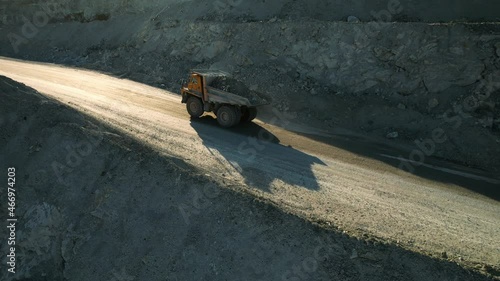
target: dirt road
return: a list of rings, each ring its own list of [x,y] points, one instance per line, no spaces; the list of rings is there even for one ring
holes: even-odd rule
[[[347,136],[327,135],[318,136],[286,131],[278,126],[293,127],[293,119],[276,111],[267,110],[263,120],[230,130],[219,129],[213,116],[208,115],[198,120],[190,120],[178,95],[131,81],[116,78],[94,72],[51,65],[17,61],[1,58],[0,63],[0,74],[21,82],[56,100],[107,123],[118,130],[150,146],[160,153],[183,159],[212,177],[223,179],[229,188],[252,194],[301,217],[321,223],[326,227],[337,227],[353,235],[374,237],[397,243],[405,248],[438,256],[445,251],[447,258],[465,264],[483,263],[497,267],[500,260],[500,208],[496,191],[500,186],[499,181],[487,176],[444,166],[437,162],[427,162],[426,166],[419,168],[418,176],[397,169],[399,155],[406,155],[399,150]]]

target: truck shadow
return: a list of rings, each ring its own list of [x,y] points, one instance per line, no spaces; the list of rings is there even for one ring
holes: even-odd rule
[[[327,165],[316,157],[307,154],[288,146],[281,145],[279,139],[266,129],[252,122],[239,125],[230,129],[224,129],[218,126],[216,119],[211,116],[204,116],[200,118],[192,118],[190,124],[202,140],[204,145],[210,150],[215,157],[219,157],[216,152],[224,157],[221,162],[227,161],[226,166],[231,167],[229,173],[238,172],[244,179],[246,184],[260,189],[267,192],[272,192],[271,185],[274,181],[280,181],[290,185],[302,187],[311,190],[319,190],[319,184],[313,170],[313,165]]]
[[[407,159],[412,151],[405,147],[398,147],[383,143],[379,140],[366,137],[345,136],[339,135],[332,135],[327,137],[297,132],[300,135],[316,141],[348,151],[364,157],[368,157],[379,161],[395,168],[403,176],[415,175],[421,178],[428,179],[437,182],[454,185],[458,188],[464,188],[475,193],[483,195],[497,201],[500,201],[500,178],[495,174],[487,171],[466,167],[465,166],[431,156],[426,158],[424,163],[420,165],[415,164],[411,166],[411,171],[405,166],[400,165],[403,163],[400,158],[390,157],[391,155],[396,156],[400,155],[401,159]]]

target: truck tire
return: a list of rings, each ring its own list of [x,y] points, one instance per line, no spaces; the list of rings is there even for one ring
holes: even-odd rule
[[[186,106],[187,110],[191,117],[195,118],[199,118],[204,112],[203,105],[201,99],[200,99],[196,97],[192,96],[187,99]]]
[[[257,110],[255,107],[251,107],[249,108],[245,108],[242,112],[241,122],[250,122],[256,118],[257,114]]]
[[[233,127],[234,126],[239,123],[241,116],[240,109],[239,111],[236,107],[227,105],[223,105],[218,109],[217,114],[217,120],[220,126],[227,128]]]

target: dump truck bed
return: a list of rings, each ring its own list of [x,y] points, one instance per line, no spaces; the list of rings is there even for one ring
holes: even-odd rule
[[[237,94],[234,94],[226,91],[220,90],[210,86],[206,87],[208,94],[208,98],[209,102],[224,104],[229,104],[243,106],[251,107],[255,107],[263,105],[268,104],[268,102],[256,95],[252,95],[248,97],[244,97]]]
[[[226,104],[249,107],[253,108],[264,105],[269,104],[258,92],[251,90],[242,82],[232,78],[228,73],[217,70],[192,70],[191,73],[195,77],[201,77],[200,83],[193,83],[192,87],[188,87],[189,83],[181,89],[181,93],[188,93],[197,96],[202,99],[204,103],[208,103],[221,105]]]

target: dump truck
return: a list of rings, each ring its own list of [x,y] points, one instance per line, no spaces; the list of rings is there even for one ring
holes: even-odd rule
[[[268,104],[266,100],[262,98],[255,92],[250,90],[242,83],[234,79],[226,72],[213,70],[194,70],[190,72],[188,80],[184,82],[181,89],[182,103],[186,104],[187,111],[192,118],[199,118],[206,112],[212,112],[216,115],[219,125],[226,128],[232,127],[242,122],[249,122],[256,118],[257,114],[257,107]]]

